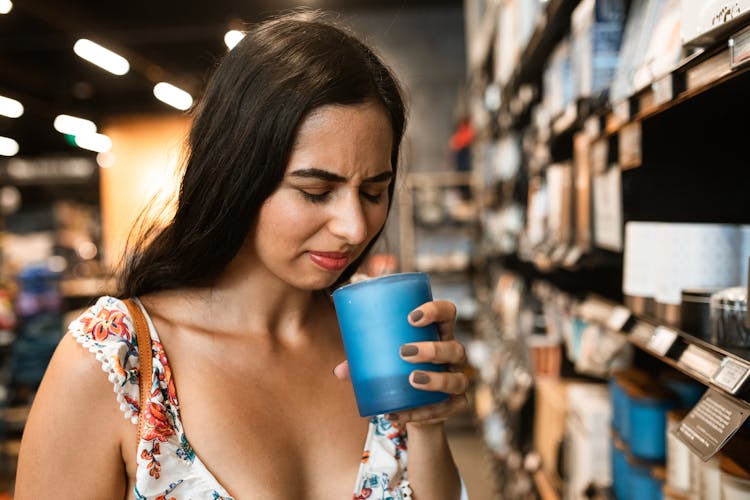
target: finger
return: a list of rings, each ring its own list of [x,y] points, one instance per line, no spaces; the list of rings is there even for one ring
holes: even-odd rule
[[[449,301],[432,301],[421,305],[409,313],[408,320],[413,326],[420,327],[426,326],[433,323],[437,325],[442,340],[453,340],[455,332],[456,308],[455,304]]]
[[[431,342],[416,342],[402,345],[400,349],[400,356],[406,361],[413,363],[422,363],[461,364],[465,363],[466,357],[465,349],[462,344],[454,340],[449,341]]]
[[[445,401],[436,404],[386,415],[387,419],[400,425],[408,422],[425,424],[430,423],[436,423],[444,421],[450,417],[468,408],[469,404],[468,399],[465,394],[453,396]]]
[[[340,380],[346,380],[350,378],[349,366],[347,361],[344,361],[336,366],[333,370],[333,374]]]
[[[461,394],[465,393],[468,387],[468,378],[463,372],[436,372],[419,370],[415,370],[410,375],[409,380],[411,385],[415,388],[421,390],[437,392],[443,392],[449,394]]]

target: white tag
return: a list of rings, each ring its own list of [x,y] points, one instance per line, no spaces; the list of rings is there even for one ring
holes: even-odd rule
[[[725,358],[720,369],[714,378],[713,382],[723,388],[732,393],[738,390],[750,372],[750,367],[728,358]]]
[[[626,307],[618,305],[614,307],[607,321],[607,325],[611,330],[618,331],[622,331],[631,316],[631,312]]]
[[[655,330],[653,335],[647,345],[648,349],[664,357],[676,340],[678,336],[677,332],[671,329],[659,325]]]
[[[678,362],[681,365],[704,377],[708,380],[712,379],[719,369],[722,359],[715,354],[694,344],[688,346],[686,350],[682,353]]]
[[[652,88],[654,99],[654,106],[660,106],[672,100],[673,94],[672,75],[670,74],[656,81],[652,84]]]
[[[642,134],[640,121],[635,121],[622,127],[618,136],[619,142],[619,160],[620,166],[624,169],[637,167],[641,165],[642,159]]]

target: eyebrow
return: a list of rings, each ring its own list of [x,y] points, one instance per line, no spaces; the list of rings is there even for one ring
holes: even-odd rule
[[[348,180],[344,177],[328,171],[316,168],[295,170],[288,175],[301,178],[313,178],[333,182],[342,183]],[[362,181],[364,183],[378,183],[388,181],[393,178],[393,171],[385,171],[381,173],[367,178]]]

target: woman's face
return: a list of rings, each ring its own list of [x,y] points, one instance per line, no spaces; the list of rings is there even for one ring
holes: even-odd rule
[[[388,206],[388,187],[393,177],[391,161],[392,129],[385,110],[378,102],[356,105],[327,105],[312,111],[301,125],[280,187],[262,204],[256,224],[251,233],[255,253],[261,264],[272,274],[297,288],[309,290],[323,289],[333,284],[348,265],[357,258],[385,223]]]

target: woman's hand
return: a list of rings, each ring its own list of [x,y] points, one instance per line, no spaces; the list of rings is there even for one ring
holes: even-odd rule
[[[455,339],[456,306],[452,302],[444,301],[433,301],[422,305],[411,312],[408,319],[413,326],[422,327],[436,323],[440,336],[440,341],[429,341],[404,344],[401,348],[401,358],[410,363],[425,363],[446,364],[448,369],[444,372],[414,370],[409,377],[410,384],[417,389],[443,392],[451,395],[448,400],[432,405],[407,410],[386,415],[388,419],[397,424],[409,423],[419,425],[442,423],[453,415],[465,409],[468,405],[466,394],[469,384],[467,376],[463,372],[463,367],[466,361],[465,347]]]
[[[436,404],[389,414],[386,417],[394,423],[403,424],[408,423],[420,425],[441,423],[468,406],[466,394],[468,387],[468,379],[462,370],[466,360],[464,345],[455,340],[455,330],[456,308],[452,302],[444,301],[433,301],[421,305],[409,314],[408,320],[413,326],[422,327],[436,323],[440,336],[440,341],[429,341],[404,344],[401,348],[401,358],[410,363],[431,363],[447,365],[448,371],[439,372],[416,370],[409,375],[410,385],[420,390],[445,392],[450,395],[450,399]],[[341,379],[346,379],[350,376],[347,362],[343,362],[334,368],[334,374]]]

